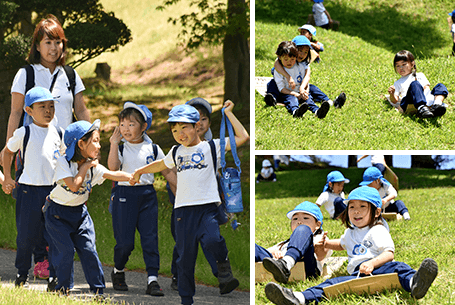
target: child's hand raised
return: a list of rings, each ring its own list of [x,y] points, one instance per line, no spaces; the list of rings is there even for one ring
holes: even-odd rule
[[[109,140],[111,144],[118,145],[119,145],[122,139],[123,138],[121,134],[118,125],[117,128],[116,126],[112,135]]]
[[[225,113],[229,112],[233,112],[232,111],[234,107],[234,103],[230,100],[226,100],[224,103],[223,107],[225,108]]]
[[[392,87],[391,85],[388,89],[388,93],[391,95],[394,95],[395,93],[395,88],[393,84]]]

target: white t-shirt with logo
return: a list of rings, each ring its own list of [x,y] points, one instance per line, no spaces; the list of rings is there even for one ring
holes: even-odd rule
[[[175,203],[175,208],[187,206],[201,205],[211,203],[220,203],[220,198],[218,192],[218,186],[211,153],[210,144],[206,141],[202,141],[198,144],[190,147],[186,147],[182,145],[178,146],[175,156],[176,162],[174,163],[172,152],[175,146],[174,145],[164,159],[165,165],[169,168],[177,167],[177,187]],[[220,139],[214,139],[217,157],[217,164],[220,164]],[[226,138],[227,144],[230,138]]]
[[[48,186],[53,185],[53,176],[57,161],[60,156],[60,152],[63,152],[64,146],[62,139],[54,126],[50,125],[47,127],[39,127],[33,123],[29,125],[30,129],[30,133],[28,142],[26,146],[24,160],[24,168],[18,182],[22,184],[40,186]],[[7,147],[11,152],[17,152],[20,148],[23,153],[23,145],[25,134],[25,127],[20,127],[14,131],[13,136],[8,140]]]
[[[58,103],[55,103],[55,115],[52,124],[55,126],[65,129],[68,125],[72,123],[73,115],[73,98],[71,90],[69,88],[70,84],[67,76],[62,66],[57,66],[52,75],[49,69],[39,64],[32,64],[35,75],[35,86],[44,87],[42,88],[50,89],[53,77],[58,73],[52,92],[52,96],[58,100]],[[13,81],[11,92],[19,93],[25,96],[26,76],[27,74],[25,68],[20,68]],[[75,70],[75,95],[80,92],[86,90],[81,79]]]
[[[291,68],[289,68],[283,67],[286,72],[292,77],[296,84],[295,88],[293,89],[292,90],[286,78],[275,70],[274,68],[274,79],[280,92],[281,92],[281,90],[285,88],[289,90],[293,91],[297,93],[300,93],[299,89],[303,81],[308,65],[307,63],[297,63]]]
[[[364,262],[376,257],[385,251],[395,252],[394,243],[387,228],[382,225],[376,225],[371,228],[368,226],[360,229],[356,227],[352,229],[347,228],[342,236],[341,235],[340,242],[341,246],[347,251],[348,259],[347,271],[352,275],[357,266]]]
[[[118,152],[120,162],[122,171],[129,173],[133,173],[136,169],[148,164],[152,163],[153,161],[163,159],[165,156],[161,149],[157,144],[157,154],[156,159],[153,152],[153,144],[147,141],[143,141],[142,143],[134,144],[127,142],[123,143],[123,153]],[[141,175],[140,181],[137,185],[152,185],[154,182],[154,174],[152,173]],[[122,181],[117,184],[119,185],[126,186],[131,186],[128,181]]]
[[[54,176],[54,181],[56,182],[56,186],[49,195],[50,199],[59,204],[67,206],[78,206],[85,203],[88,199],[93,186],[104,183],[105,178],[102,177],[109,170],[99,163],[96,167],[91,167],[94,170],[88,169],[81,186],[77,192],[71,191],[64,181],[63,178],[74,177],[79,173],[78,164],[72,161],[68,162],[64,155],[57,160],[57,164]]]

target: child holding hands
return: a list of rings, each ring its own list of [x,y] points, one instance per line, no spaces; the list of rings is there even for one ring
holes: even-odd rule
[[[296,292],[271,282],[266,285],[265,290],[267,298],[275,304],[307,304],[314,301],[319,302],[325,297],[323,288],[332,285],[354,279],[360,276],[375,275],[391,273],[397,273],[402,288],[410,293],[414,298],[419,299],[424,297],[437,275],[438,271],[437,263],[431,258],[424,259],[417,272],[405,263],[393,261],[395,249],[393,241],[388,231],[382,224],[380,215],[382,203],[380,196],[376,189],[366,186],[354,189],[349,195],[346,201],[347,207],[341,218],[347,229],[340,239],[334,240],[325,240],[324,248],[335,250],[347,250],[348,262],[347,270],[351,275],[329,279],[318,285],[307,289],[302,292]]]
[[[169,118],[170,128],[174,138],[179,145],[173,147],[164,159],[155,161],[136,170],[131,181],[132,184],[137,183],[143,174],[157,172],[170,168],[177,167],[177,187],[175,203],[175,223],[177,249],[179,258],[177,262],[178,272],[178,289],[182,304],[187,305],[193,304],[193,297],[195,293],[194,271],[199,243],[203,243],[216,259],[218,270],[218,277],[221,294],[229,293],[239,285],[238,281],[232,274],[225,239],[220,235],[219,224],[216,218],[218,211],[217,206],[220,202],[214,165],[211,156],[211,149],[209,143],[201,140],[198,134],[199,124],[199,112],[192,106],[185,104],[176,106],[169,112]],[[231,122],[235,133],[235,141],[237,146],[244,144],[249,138],[248,134],[244,128],[232,112],[234,105],[231,101],[226,101],[224,106],[226,115]],[[218,159],[220,147],[219,139],[214,139]],[[230,150],[230,143],[226,140],[226,150]]]
[[[75,248],[79,256],[91,292],[102,296],[105,283],[103,269],[96,250],[94,225],[86,206],[89,195],[94,185],[103,183],[106,178],[115,181],[129,181],[133,175],[120,171],[110,171],[98,162],[97,158],[101,149],[100,142],[100,120],[96,120],[93,124],[86,121],[79,121],[71,124],[65,129],[64,142],[67,148],[65,155],[58,158],[54,176],[55,186],[50,193],[43,208],[46,229],[52,241],[49,244],[52,263],[56,270],[57,282],[53,289],[60,291],[67,292],[70,287],[71,275]]]
[[[410,114],[417,112],[420,117],[425,118],[438,117],[446,114],[446,106],[443,102],[448,95],[448,91],[445,85],[438,83],[430,92],[430,83],[422,72],[417,73],[414,55],[410,52],[406,50],[402,50],[395,55],[393,63],[395,71],[402,77],[387,89],[390,96],[390,101],[392,105],[398,109],[401,113]]]
[[[140,180],[135,186],[131,186],[128,181],[120,182],[113,188],[111,197],[112,201],[112,220],[114,235],[116,242],[114,249],[114,261],[115,265],[111,275],[114,290],[127,291],[128,287],[125,281],[124,268],[134,247],[135,234],[136,228],[141,236],[142,250],[148,276],[146,293],[156,297],[164,295],[157,281],[158,273],[160,266],[160,259],[158,249],[158,201],[153,184],[155,180],[154,173],[143,175]],[[144,105],[137,105],[132,102],[126,102],[123,109],[119,115],[119,127],[116,127],[110,139],[110,150],[108,158],[108,166],[110,170],[121,170],[133,173],[135,169],[165,157],[160,147],[152,142],[145,132],[151,127],[152,119],[152,112]],[[166,169],[160,172],[170,183],[171,188],[175,193],[176,175],[172,170]],[[123,138],[124,143],[120,143]]]

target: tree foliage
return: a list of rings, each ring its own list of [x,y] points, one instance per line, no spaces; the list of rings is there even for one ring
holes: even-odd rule
[[[175,18],[170,17],[167,21],[175,25],[180,23],[183,28],[178,37],[182,39],[181,45],[189,49],[194,49],[204,44],[215,45],[220,45],[224,43],[224,40],[227,35],[241,35],[248,38],[249,32],[249,1],[236,1],[228,0],[228,3],[220,1],[200,0],[192,0],[189,7],[196,7],[198,11],[194,11],[188,14],[184,14]],[[178,4],[179,0],[165,0],[163,5],[157,7],[157,10],[163,10],[167,7]]]
[[[6,58],[7,68],[16,68],[23,63],[30,46],[30,40],[36,23],[49,14],[55,15],[59,20],[64,28],[71,54],[76,55],[78,59],[69,64],[75,67],[103,53],[115,51],[120,47],[132,40],[131,32],[124,23],[111,12],[105,12],[98,0],[86,0],[82,1],[66,0],[17,0],[13,1],[0,1],[0,33],[3,37],[0,41],[0,55]]]

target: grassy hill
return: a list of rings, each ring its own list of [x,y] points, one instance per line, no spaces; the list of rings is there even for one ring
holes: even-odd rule
[[[350,294],[340,296],[335,299],[331,300],[330,304],[350,305],[361,304],[450,304],[455,290],[453,262],[454,249],[453,244],[449,241],[455,238],[455,226],[452,220],[454,211],[452,202],[455,191],[453,184],[455,177],[455,171],[440,171],[428,169],[403,169],[395,168],[394,171],[400,179],[400,187],[398,198],[404,201],[409,210],[411,217],[411,221],[389,221],[390,232],[395,244],[395,260],[405,262],[416,270],[424,258],[429,257],[435,259],[439,267],[438,276],[426,296],[421,300],[417,302],[405,290],[394,290],[390,292],[377,293],[371,296],[362,296]],[[261,246],[269,247],[290,237],[289,221],[286,217],[286,213],[305,200],[315,202],[325,183],[327,174],[336,168],[321,169],[285,171],[277,171],[277,182],[263,182],[256,185],[255,204],[255,215],[256,219],[255,228],[255,242]],[[326,210],[322,209],[324,217],[324,230],[328,232],[328,238],[337,239],[342,235],[345,229],[341,222],[330,219]],[[347,169],[341,168],[343,175],[352,181],[344,186],[347,193],[356,187],[361,180],[364,169],[352,168]],[[310,287],[322,283],[322,278],[303,282],[289,283],[284,286],[298,292]],[[265,296],[264,289],[266,283],[255,283],[255,304],[271,304]],[[346,251],[336,251],[332,256],[346,256]],[[345,265],[338,275],[347,275]]]
[[[266,107],[261,94],[255,93],[255,120],[256,132],[255,147],[260,150],[273,149],[335,150],[358,149],[378,150],[401,149],[423,150],[430,149],[453,149],[455,141],[453,121],[455,117],[453,109],[455,102],[452,92],[446,100],[449,107],[445,116],[427,120],[400,114],[392,108],[386,100],[387,89],[400,76],[394,72],[393,59],[395,53],[403,49],[411,51],[416,57],[417,70],[425,74],[433,86],[440,82],[445,84],[451,93],[455,88],[455,61],[450,55],[452,45],[447,13],[453,10],[452,1],[399,1],[382,0],[348,1],[335,0],[323,2],[333,19],[342,22],[338,32],[317,28],[317,37],[324,45],[325,50],[321,54],[321,63],[311,65],[311,84],[315,84],[333,100],[343,91],[347,96],[347,104],[340,110],[331,108],[326,118],[320,121],[308,112],[300,119],[293,119],[283,107]],[[277,46],[282,40],[290,40],[298,34],[297,28],[306,22],[312,7],[313,1],[298,2],[293,0],[276,1],[264,0],[256,2],[255,47],[255,75],[270,77]]]

